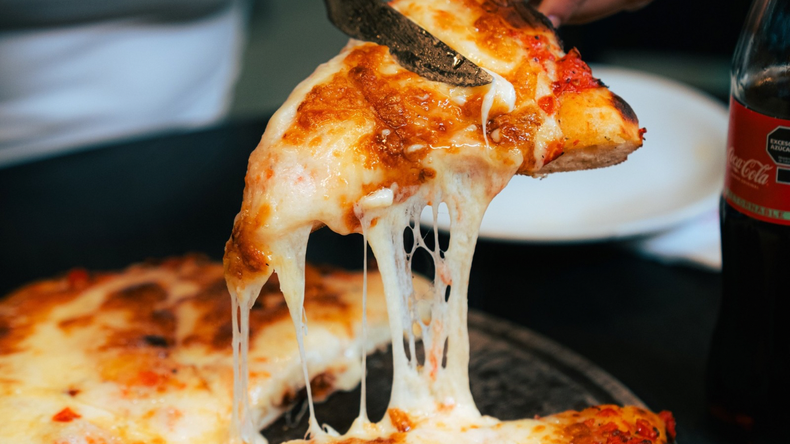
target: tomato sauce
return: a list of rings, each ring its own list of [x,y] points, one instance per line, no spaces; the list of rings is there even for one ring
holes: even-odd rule
[[[602,82],[594,77],[591,70],[587,64],[581,60],[579,52],[574,48],[564,56],[556,62],[558,81],[554,82],[552,86],[554,94],[558,96],[567,92],[580,92],[589,89],[603,86]]]

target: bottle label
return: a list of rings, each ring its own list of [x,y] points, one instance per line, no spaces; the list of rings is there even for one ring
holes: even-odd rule
[[[727,164],[723,196],[727,202],[741,212],[753,218],[775,224],[790,225],[790,120],[778,119],[750,110],[731,97],[729,128],[727,148]]]

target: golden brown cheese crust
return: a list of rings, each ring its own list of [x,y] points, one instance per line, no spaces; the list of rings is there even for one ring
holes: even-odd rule
[[[269,240],[308,222],[316,228],[326,224],[340,234],[362,231],[354,205],[370,193],[397,184],[396,203],[405,200],[418,188],[442,174],[446,157],[475,158],[506,165],[518,162],[517,173],[538,176],[549,173],[599,167],[619,163],[643,142],[634,111],[596,79],[575,50],[565,54],[549,22],[521,1],[457,0],[452,2],[396,0],[391,5],[478,64],[502,76],[513,88],[515,95],[512,111],[503,100],[495,99],[488,111],[483,102],[491,87],[458,88],[425,79],[399,66],[383,45],[353,42],[336,58],[320,68],[297,89],[270,122],[260,145],[250,157],[243,204],[226,248],[225,267],[231,282],[263,280],[270,272],[272,254]],[[330,210],[300,211],[290,206],[317,207],[326,203]]]
[[[557,116],[564,132],[565,146],[562,155],[540,169],[538,173],[545,174],[556,172],[598,168],[610,166],[624,161],[630,153],[641,145],[644,131],[639,128],[637,118],[633,110],[623,99],[605,88],[587,89],[582,93],[564,95],[560,105]]]
[[[498,149],[524,151],[524,163],[518,171],[523,174],[536,174],[533,138],[541,121],[539,108],[551,115],[558,113],[565,137],[552,145],[543,162],[547,164],[565,152],[592,146],[605,147],[625,143],[641,145],[641,135],[635,113],[622,99],[612,93],[595,78],[573,50],[570,55],[579,60],[564,75],[560,72],[552,87],[554,98],[542,97],[542,102],[534,103],[538,71],[558,70],[566,57],[553,30],[537,20],[521,1],[482,1],[463,0],[462,4],[475,19],[473,37],[478,46],[499,60],[521,60],[508,72],[499,73],[516,89],[516,108],[512,113],[501,107],[492,109],[488,115],[487,138]],[[392,74],[383,74],[393,62],[386,47],[370,44],[353,50],[344,60],[345,68],[328,82],[314,87],[299,106],[294,123],[283,137],[294,145],[316,145],[321,143],[321,137],[312,137],[320,126],[328,126],[351,118],[376,121],[375,129],[368,139],[354,147],[366,168],[373,169],[383,164],[391,173],[386,182],[369,184],[369,192],[396,181],[403,186],[423,183],[427,173],[420,163],[427,151],[406,149],[415,145],[452,147],[452,135],[463,129],[476,125],[476,139],[483,143],[481,103],[487,87],[478,88],[463,104],[453,103],[437,92],[434,84],[403,68]],[[469,32],[468,22],[438,9],[433,26],[423,23],[427,29],[437,25],[444,32],[464,34]],[[565,87],[570,82],[577,82],[574,88]]]
[[[674,419],[669,412],[663,412],[659,415],[638,407],[632,406],[601,405],[588,408],[581,411],[569,411],[546,417],[557,429],[558,443],[587,444],[603,443],[612,444],[667,444],[675,441]]]
[[[436,84],[402,68],[393,69],[393,60],[385,46],[367,44],[352,50],[344,59],[344,69],[333,76],[330,81],[314,87],[300,104],[294,122],[282,138],[291,144],[308,147],[320,144],[323,138],[314,136],[320,127],[330,127],[349,118],[375,122],[374,129],[366,139],[351,148],[358,153],[360,163],[369,169],[384,168],[390,173],[384,181],[369,184],[367,192],[395,183],[406,186],[423,183],[427,175],[421,163],[428,151],[424,149],[408,150],[414,146],[435,147],[446,146],[450,153],[457,149],[451,139],[458,132],[471,126],[475,127],[474,140],[484,143],[481,121],[483,97],[488,90],[487,86],[479,87],[462,103],[454,103],[437,91]],[[516,149],[524,152],[523,171],[528,172],[534,165],[533,140],[538,124],[538,106],[534,103],[536,70],[542,67],[532,59],[539,57],[541,62],[548,63],[562,53],[552,32],[544,28],[535,29],[513,17],[512,8],[498,6],[489,2],[482,5],[467,1],[463,5],[469,8],[471,14],[480,16],[474,21],[476,41],[495,57],[508,60],[516,57],[515,50],[527,48],[533,57],[526,57],[510,72],[501,75],[516,87],[516,110],[511,113],[499,105],[490,111],[487,135],[497,149],[506,150]],[[467,32],[466,25],[443,11],[437,11],[439,25],[451,32]],[[500,129],[501,137],[497,137],[496,129]]]
[[[232,385],[231,304],[221,265],[196,255],[136,265],[120,272],[91,273],[78,268],[58,278],[29,284],[0,300],[0,416],[9,427],[0,427],[0,443],[165,443],[188,442],[192,444],[225,442],[229,426]],[[317,342],[307,342],[308,350],[321,345],[312,383],[319,400],[337,388],[350,389],[358,380],[358,360],[351,360],[359,348],[344,356],[358,338],[361,313],[361,274],[307,266],[305,304]],[[250,313],[250,383],[253,407],[259,414],[253,421],[263,426],[291,403],[303,385],[293,326],[275,276],[262,290]],[[369,306],[369,323],[375,345],[382,346],[387,337],[386,315],[374,277]]]
[[[147,269],[165,270],[184,283],[196,284],[195,290],[186,295],[177,295],[157,282],[137,283],[106,293],[102,303],[95,312],[59,320],[58,327],[65,334],[99,323],[111,313],[121,315],[128,327],[124,328],[117,325],[104,325],[107,334],[96,341],[98,350],[121,349],[132,352],[152,349],[167,350],[177,346],[196,346],[207,347],[224,354],[231,355],[231,305],[222,269],[219,265],[200,256],[191,256],[183,258],[173,258],[160,263],[153,261],[131,268],[129,272],[138,272]],[[37,323],[45,322],[52,309],[78,298],[93,286],[113,279],[117,274],[105,272],[92,273],[76,268],[60,278],[30,284],[8,295],[2,302],[0,313],[0,357],[23,350],[24,341],[32,334]],[[323,279],[327,274],[345,272],[327,268],[321,270],[309,264],[306,269],[305,306],[313,308],[319,318],[342,323],[349,328],[356,320],[349,318],[349,304],[323,284]],[[267,326],[288,316],[288,309],[280,291],[276,274],[263,288],[251,311],[251,341],[254,341],[256,333]],[[179,310],[181,305],[188,305],[197,312],[197,321],[186,330],[180,329],[180,339],[176,337]]]
[[[383,180],[368,184],[363,190],[363,195],[396,182],[402,187],[420,185],[435,176],[435,171],[422,165],[428,150],[407,151],[407,146],[448,144],[448,136],[462,127],[464,110],[451,107],[448,103],[440,101],[422,82],[419,76],[409,71],[402,70],[392,75],[381,74],[386,63],[391,63],[388,48],[377,45],[365,45],[352,51],[344,60],[346,69],[337,74],[327,83],[314,87],[299,106],[294,124],[284,133],[283,140],[294,145],[312,146],[322,143],[321,137],[314,136],[318,127],[354,118],[375,122],[374,131],[354,147],[361,165],[370,170],[381,169],[387,173]],[[349,225],[354,232],[359,228],[359,222],[349,204]]]
[[[527,439],[528,443],[563,444],[669,444],[675,441],[675,422],[670,412],[663,412],[656,414],[642,408],[633,406],[600,405],[591,407],[581,411],[572,410],[541,418],[536,416],[537,425],[531,420],[526,420],[531,428],[532,432]],[[336,444],[396,443],[425,442],[423,437],[411,441],[408,433],[420,427],[419,422],[415,423],[405,412],[397,409],[390,409],[387,413],[397,431],[387,436],[368,440],[356,438],[340,439],[332,442]],[[460,427],[455,436],[459,442],[468,442],[461,439],[464,432],[477,428],[479,426]],[[522,442],[517,438],[507,436],[508,441],[516,443]],[[493,430],[498,430],[497,426],[489,427]]]

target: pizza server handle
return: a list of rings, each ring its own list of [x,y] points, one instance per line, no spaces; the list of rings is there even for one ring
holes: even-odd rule
[[[395,60],[403,67],[427,79],[457,86],[471,87],[489,84],[494,80],[491,75],[418,25],[388,5],[379,0],[325,0],[329,19],[335,26],[350,37],[387,46]]]

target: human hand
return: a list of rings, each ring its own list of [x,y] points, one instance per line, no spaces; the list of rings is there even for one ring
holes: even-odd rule
[[[653,0],[538,0],[532,2],[538,4],[537,9],[546,16],[556,28],[563,24],[578,24],[590,22],[613,14],[624,10],[633,11],[640,9],[650,3]]]

